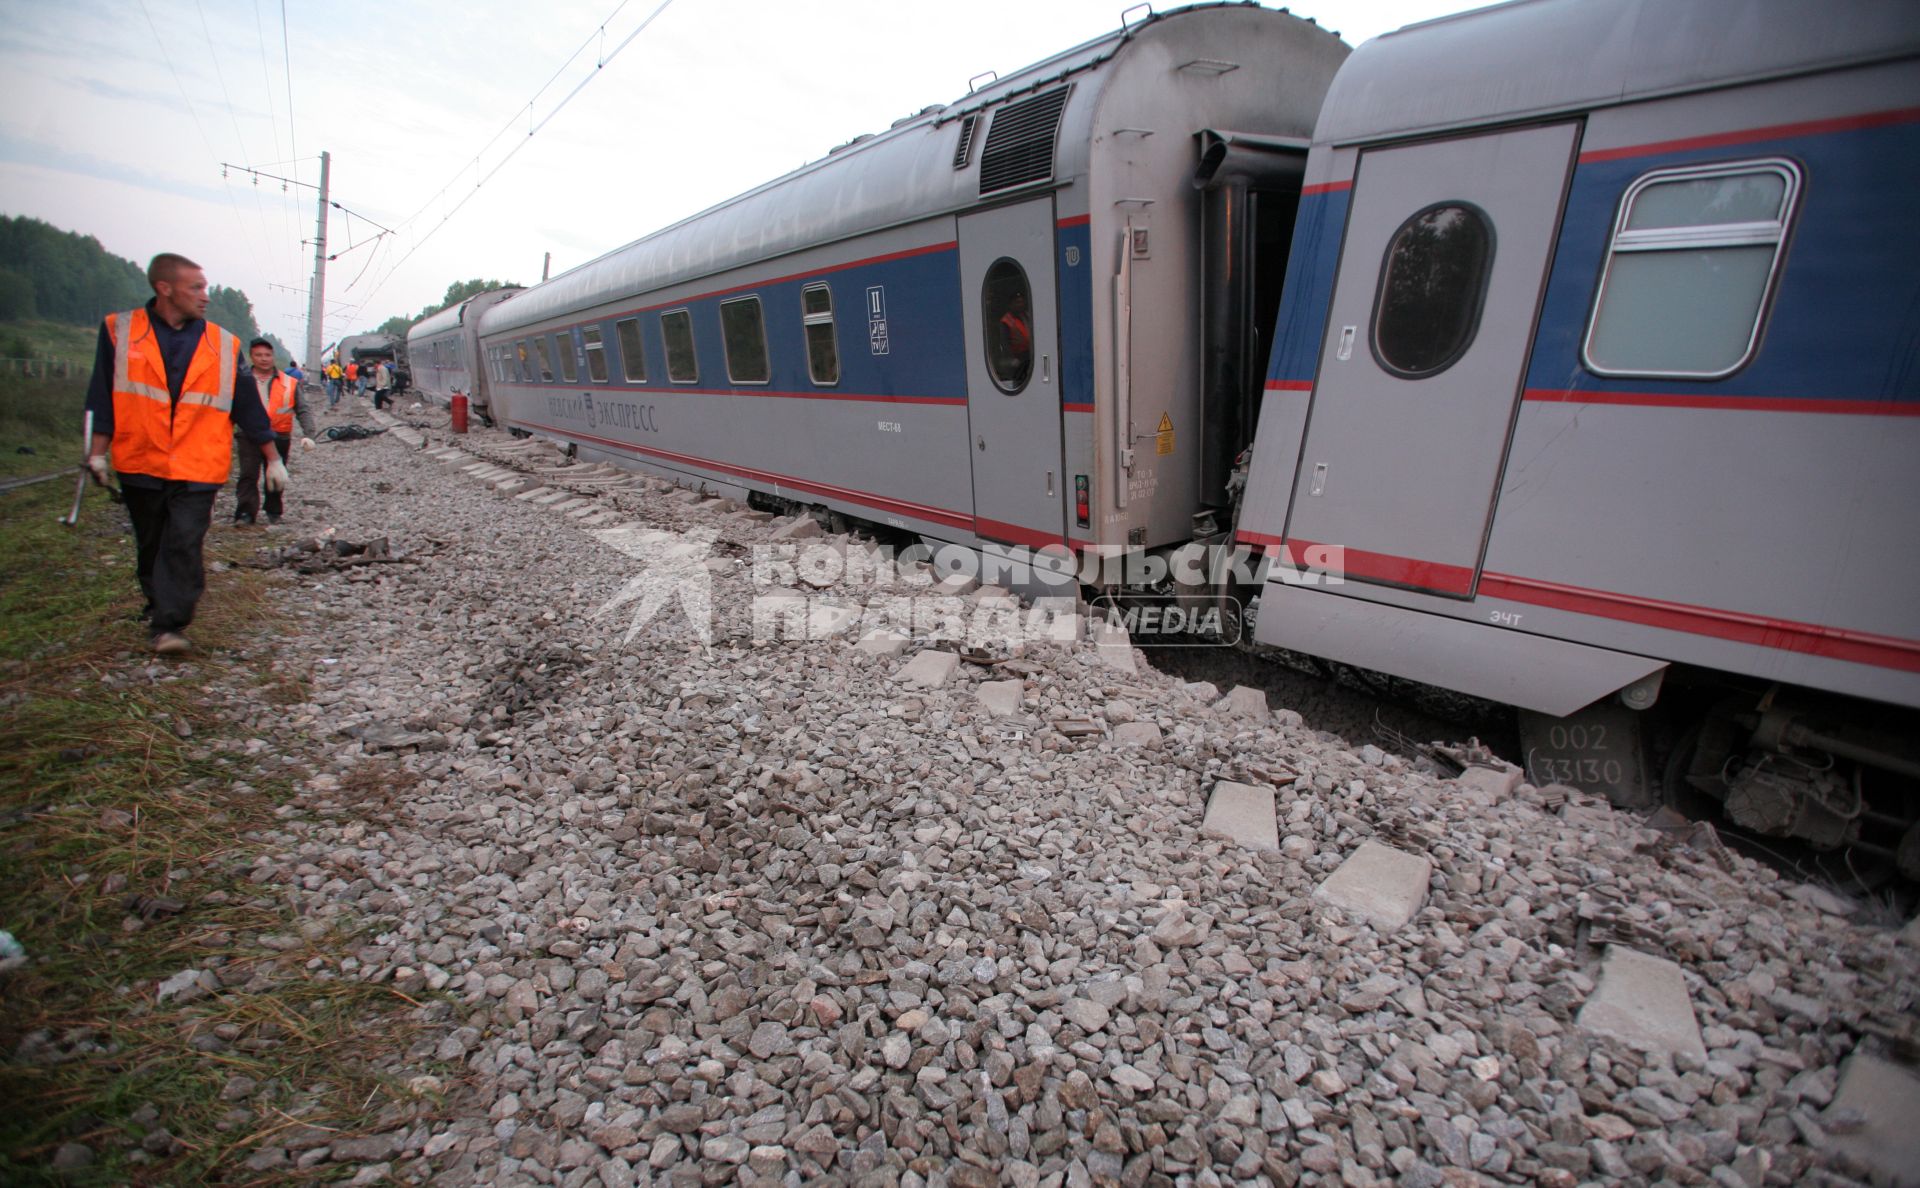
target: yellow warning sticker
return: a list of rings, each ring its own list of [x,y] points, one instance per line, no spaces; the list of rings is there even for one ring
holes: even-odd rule
[[[1155,452],[1157,456],[1171,455],[1175,450],[1175,434],[1174,427],[1169,415],[1163,412],[1157,427],[1156,434]]]

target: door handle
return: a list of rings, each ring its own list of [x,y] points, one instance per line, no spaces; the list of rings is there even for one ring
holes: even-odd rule
[[[977,449],[981,452],[985,452],[986,446],[984,436],[979,436],[976,441]]]
[[[1041,358],[1042,365],[1041,372],[1041,379],[1043,383],[1050,383],[1050,356],[1044,353]]]

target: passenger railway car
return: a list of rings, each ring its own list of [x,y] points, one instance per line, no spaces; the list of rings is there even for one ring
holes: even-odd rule
[[[947,541],[1028,546],[1158,546],[1186,541],[1206,500],[1201,448],[1208,401],[1257,389],[1309,132],[1346,45],[1310,22],[1248,5],[1214,5],[1149,17],[843,147],[788,175],[535,287],[481,315],[480,336],[502,423],[577,444],[581,452],[727,491],[771,494]],[[1205,358],[1205,282],[1226,269],[1215,329],[1226,359]],[[1209,193],[1192,184],[1204,139],[1220,162],[1247,160]]]
[[[495,418],[573,444],[583,453],[729,492],[816,506],[942,541],[1179,560],[1237,545],[1264,554],[1264,571],[1201,566],[1222,606],[1247,605],[1258,642],[1521,707],[1530,774],[1605,791],[1625,804],[1708,795],[1745,829],[1865,852],[1920,879],[1920,551],[1920,224],[1904,210],[1920,180],[1920,25],[1902,0],[1520,0],[1377,37],[1356,53],[1310,22],[1246,5],[1203,6],[1157,14],[982,88],[485,310],[477,333]],[[1195,570],[1178,567],[1146,583],[1188,592]]]
[[[466,396],[474,413],[491,419],[491,377],[479,363],[482,357],[477,334],[482,312],[522,291],[521,286],[510,286],[479,293],[414,323],[407,336],[407,355],[412,364],[413,387],[424,397],[447,405],[455,394]]]
[[[1743,828],[1874,850],[1920,878],[1913,707],[1920,707],[1920,236],[1911,208],[1920,177],[1920,23],[1911,4],[1782,0],[1529,0],[1409,27],[1367,43],[1341,68],[1316,127],[1238,538],[1282,557],[1343,557],[1343,584],[1288,584],[1277,565],[1256,609],[1259,641],[1521,706],[1535,778],[1568,778],[1633,801],[1655,792],[1712,795]],[[1646,709],[1677,727],[1663,772],[1647,770]]]
[[[411,378],[405,338],[380,333],[346,336],[336,345],[335,352],[343,367],[350,361],[367,368],[384,359],[395,368],[395,391],[408,389]]]

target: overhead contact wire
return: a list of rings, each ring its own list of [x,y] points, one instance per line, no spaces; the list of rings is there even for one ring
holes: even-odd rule
[[[661,0],[657,7],[608,54],[598,60],[593,73],[587,75],[544,117],[530,127],[528,133],[463,196],[460,201],[424,234],[412,246],[379,280],[369,292],[366,299],[370,300],[419,248],[460,211],[485,184],[489,181],[541,130],[608,65],[670,6],[673,0]],[[616,15],[628,0],[623,0],[614,11]],[[577,54],[568,59],[569,65]],[[589,37],[588,44],[594,39]]]

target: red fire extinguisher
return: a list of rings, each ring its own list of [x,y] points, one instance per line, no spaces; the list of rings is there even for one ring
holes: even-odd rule
[[[467,395],[455,392],[451,397],[451,429],[453,433],[465,434],[468,430],[468,400]]]

